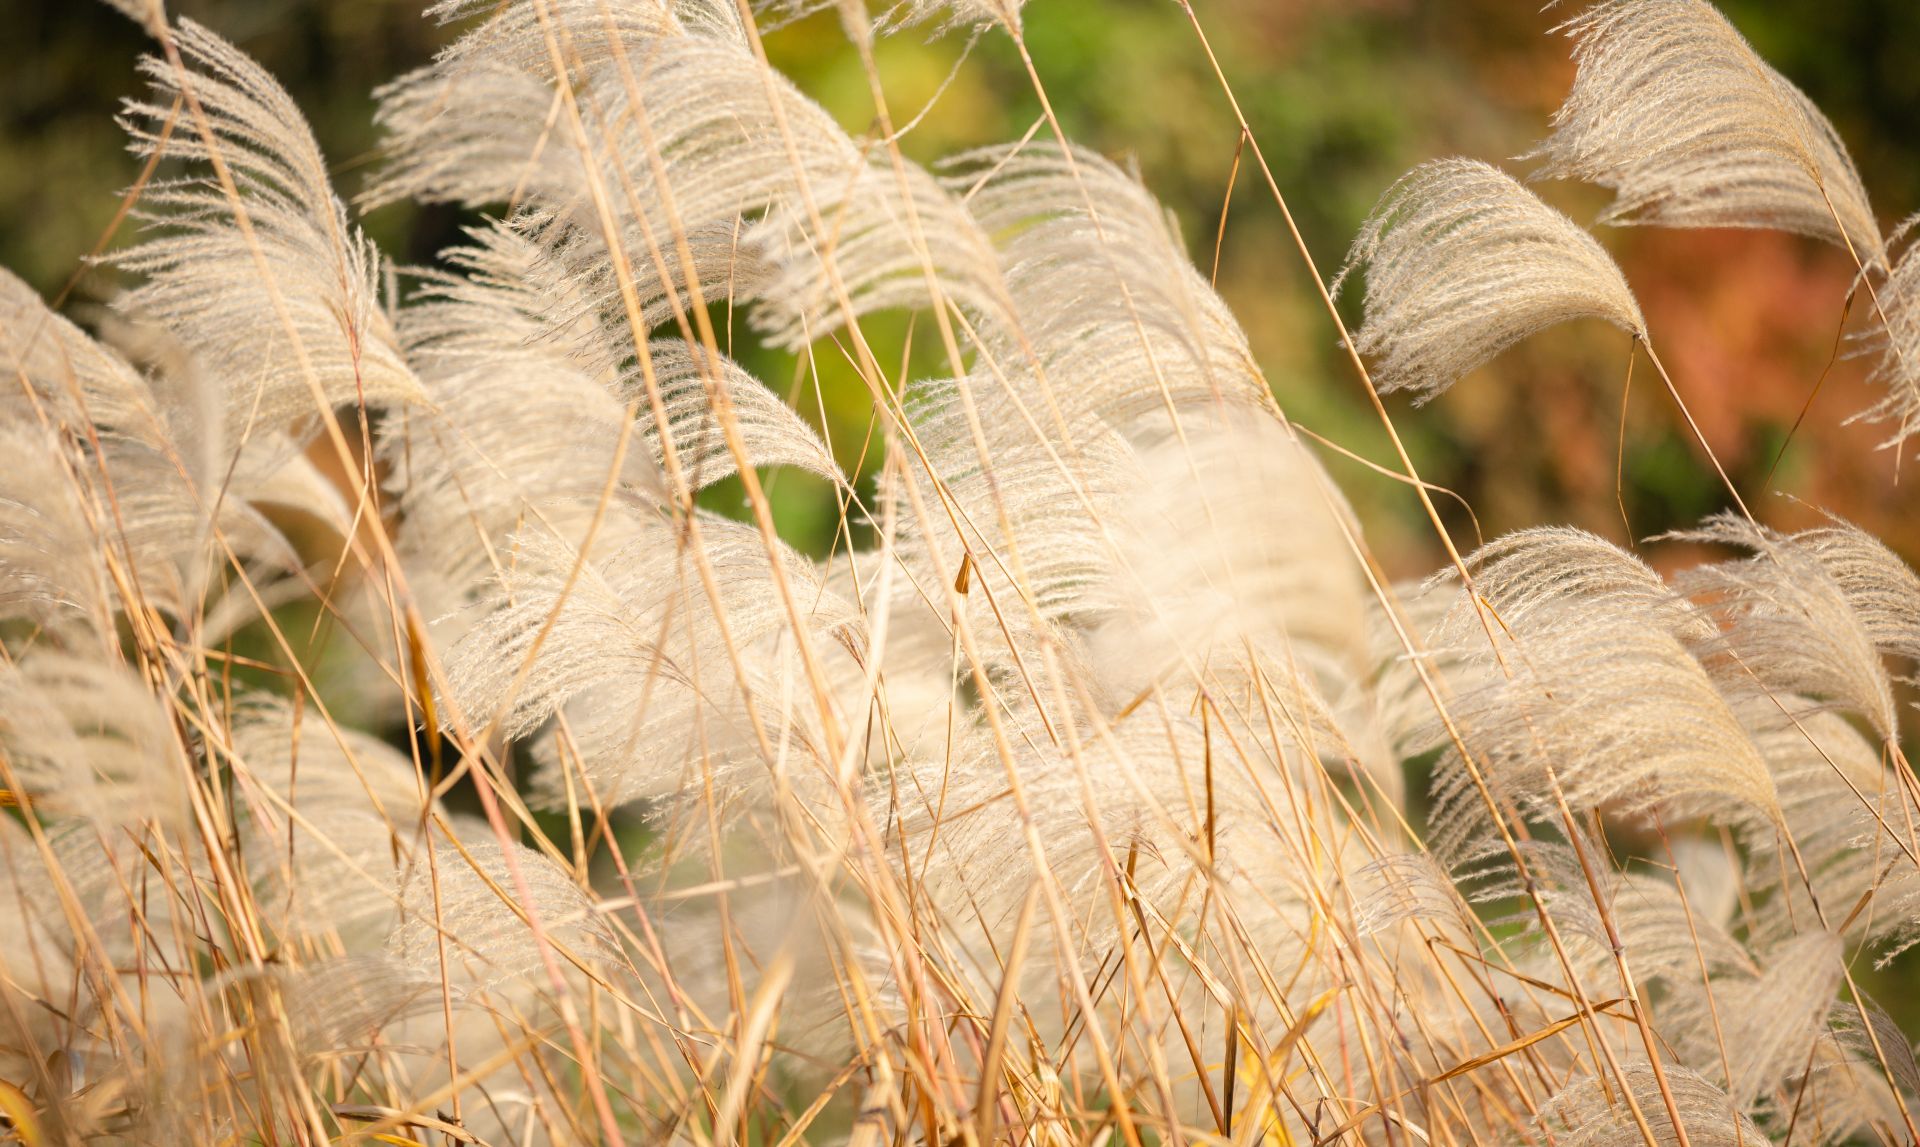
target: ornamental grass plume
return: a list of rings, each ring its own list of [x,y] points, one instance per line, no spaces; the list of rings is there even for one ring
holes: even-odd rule
[[[364,235],[290,95],[213,29],[125,0],[154,45],[124,118],[135,156],[165,160],[134,198],[140,241],[108,259],[134,283],[84,330],[4,272],[0,281],[0,1077],[4,1135],[24,1143],[1372,1143],[1674,1145],[1914,1141],[1920,1085],[1911,1038],[1856,973],[1920,940],[1920,815],[1902,686],[1920,652],[1920,578],[1888,547],[1840,519],[1797,534],[1730,512],[1674,537],[1705,557],[1673,575],[1593,533],[1547,524],[1486,541],[1419,584],[1390,582],[1310,436],[1289,419],[1228,308],[1136,173],[1068,140],[1055,121],[924,169],[903,155],[886,106],[855,136],[766,61],[762,30],[815,6],[656,0],[442,0],[451,46],[377,94],[384,143],[360,210],[410,198],[484,213],[431,267],[398,268]],[[1611,188],[1605,223],[1778,227],[1838,243],[1858,258],[1864,346],[1879,356],[1895,453],[1915,427],[1915,263],[1892,255],[1836,131],[1705,2],[1606,0],[1569,21],[1579,75],[1533,173]],[[1341,272],[1364,281],[1363,323],[1342,337],[1365,385],[1431,397],[1521,339],[1596,317],[1647,343],[1649,320],[1602,241],[1514,177],[1475,159],[1426,162],[1387,191]],[[731,355],[734,317],[769,345],[845,357],[871,401],[875,463],[846,465],[812,416]],[[837,5],[856,47],[905,27],[1025,40],[1017,3]],[[794,544],[769,493],[775,473],[806,473],[839,508],[825,557]],[[904,311],[946,361],[941,377],[909,377],[870,344],[862,323]],[[310,669],[299,619],[317,617],[358,655],[351,694]]]

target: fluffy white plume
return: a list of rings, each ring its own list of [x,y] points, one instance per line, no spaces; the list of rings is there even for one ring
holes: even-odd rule
[[[1021,27],[1020,16],[1025,0],[892,0],[874,21],[876,31],[887,33],[936,21],[939,31],[968,26],[979,28],[997,25],[1017,33]]]
[[[1816,698],[1865,717],[1884,738],[1897,736],[1899,725],[1892,685],[1871,634],[1841,586],[1820,563],[1788,538],[1729,513],[1712,517],[1699,528],[1673,535],[1684,540],[1739,546],[1754,552],[1749,559],[1703,565],[1686,571],[1677,578],[1677,586],[1697,600],[1723,633],[1702,650],[1733,688],[1749,682],[1785,694]]]
[[[868,5],[852,6],[830,0],[754,0],[753,8],[762,18],[771,17],[781,24],[801,19],[816,12],[838,7],[843,25],[854,37],[871,33],[888,34],[928,24],[935,24],[934,35],[941,35],[956,28],[971,27],[977,32],[996,25],[1018,32],[1024,0],[886,0],[874,6],[880,10],[868,21]]]
[[[104,347],[48,307],[31,287],[8,271],[0,270],[0,372],[25,385],[9,385],[0,399],[0,408],[21,421],[44,418],[79,432],[88,426],[150,442],[166,437],[164,417],[147,384],[126,360]]]
[[[901,546],[916,592],[937,603],[943,598],[933,553],[947,578],[957,578],[964,558],[983,588],[968,595],[968,609],[977,611],[977,633],[990,634],[1006,625],[1024,625],[1026,611],[1053,622],[1071,613],[1113,604],[1112,594],[1094,595],[1111,582],[1114,547],[1104,528],[1139,487],[1138,454],[1110,428],[1088,435],[1069,459],[1038,447],[1025,428],[1000,424],[976,437],[969,411],[981,408],[980,394],[991,383],[970,377],[916,384],[905,402],[907,417],[932,469],[923,476],[915,465],[911,471],[927,491],[938,489],[953,507],[957,531],[939,517],[924,528],[917,522],[903,522]]]
[[[576,541],[583,539],[610,477],[624,498],[664,489],[640,433],[630,431],[621,452],[623,408],[602,372],[584,362],[574,349],[598,335],[589,319],[554,327],[539,312],[569,300],[540,293],[537,249],[509,230],[479,232],[480,246],[461,249],[456,261],[470,274],[433,279],[422,302],[406,310],[402,328],[408,352],[433,400],[433,408],[391,419],[381,428],[381,448],[404,519],[400,547],[449,591],[448,610],[480,592],[510,560],[508,540],[514,530],[535,522]]]
[[[1811,928],[1767,956],[1764,974],[1749,980],[1724,980],[1717,984],[1718,1009],[1728,1027],[1725,1036],[1732,1075],[1727,1089],[1743,1109],[1765,1090],[1802,1071],[1809,1051],[1833,1005],[1842,980],[1844,949],[1839,937]]]
[[[7,978],[0,982],[0,1000],[10,1004],[21,1002],[20,997],[49,998],[73,981],[72,961],[78,956],[64,927],[58,894],[48,877],[39,849],[27,829],[11,817],[0,818],[0,968],[4,968]],[[33,1025],[16,1023],[11,1017],[21,1014],[9,1006],[0,1020],[0,1063],[15,1058],[23,1045],[30,1046],[40,1041]]]
[[[1832,524],[1791,535],[1792,547],[1815,561],[1836,584],[1871,639],[1884,654],[1920,661],[1920,576],[1882,542],[1849,523],[1833,517]]]
[[[104,644],[113,632],[110,581],[95,525],[73,481],[70,456],[55,435],[29,425],[0,425],[0,452],[10,459],[9,470],[0,488],[0,616],[27,619],[72,643]]]
[[[876,158],[861,163],[851,174],[809,173],[799,187],[785,195],[744,237],[751,256],[774,269],[758,288],[760,305],[753,314],[755,325],[775,344],[796,349],[843,325],[847,309],[857,316],[888,309],[961,306],[983,322],[1004,330],[1013,322],[994,247],[966,209],[924,170],[903,162],[898,169]]]
[[[113,258],[118,266],[146,275],[146,282],[116,299],[116,306],[134,317],[162,323],[227,390],[226,425],[234,442],[255,428],[275,429],[317,414],[315,394],[331,405],[400,403],[419,398],[419,388],[398,350],[390,323],[378,304],[379,264],[376,251],[350,223],[332,188],[325,161],[292,98],[258,65],[207,29],[183,19],[172,33],[187,71],[154,57],[141,65],[154,90],[153,101],[128,104],[128,126],[135,154],[146,156],[161,148],[175,96],[186,97],[180,121],[164,144],[168,155],[208,162],[210,174],[149,185],[140,212],[153,228],[147,241]],[[231,177],[231,192],[217,173]]]
[[[247,791],[244,845],[263,909],[288,935],[345,936],[363,946],[385,936],[397,919],[401,878],[419,861],[418,848],[428,827],[425,783],[412,761],[386,744],[364,734],[330,728],[321,713],[299,713],[286,704],[255,700],[234,724],[231,748],[239,763],[236,771],[260,788]]]
[[[1443,631],[1459,644],[1435,652],[1457,666],[1450,712],[1472,758],[1471,766],[1449,745],[1435,782],[1435,844],[1444,852],[1473,837],[1493,814],[1472,775],[1482,773],[1495,799],[1556,821],[1555,788],[1576,811],[1616,802],[1627,808],[1711,809],[1734,820],[1750,815],[1769,822],[1778,816],[1773,782],[1748,733],[1707,672],[1662,619],[1659,600],[1651,609],[1633,577],[1595,580],[1626,582],[1627,592],[1590,592],[1578,581],[1538,580],[1524,563],[1469,560],[1477,589],[1497,618],[1491,638],[1480,625],[1462,622],[1478,607],[1462,599]],[[1439,724],[1432,724],[1428,745],[1448,743]]]
[[[995,414],[988,422],[1014,429],[1027,424],[1070,445],[1108,425],[1132,432],[1165,433],[1182,411],[1264,407],[1268,389],[1237,324],[1221,299],[1189,261],[1164,210],[1135,177],[1091,151],[1031,143],[970,153],[951,162],[948,183],[1001,248],[1005,280],[1022,325],[1014,335],[986,330],[993,369],[977,371],[1013,389],[1005,399],[982,387]]]
[[[0,661],[0,750],[31,801],[57,813],[86,817],[109,825],[150,820],[175,828],[187,819],[188,756],[165,709],[140,678],[126,667],[65,654],[39,653],[16,666]]]
[[[1215,426],[1189,416],[1183,434],[1141,451],[1138,487],[1120,499],[1110,530],[1113,550],[1105,585],[1092,587],[1084,599],[1105,607],[1104,615],[1083,617],[1091,673],[1118,706],[1139,705],[1150,691],[1161,690],[1176,704],[1198,689],[1266,699],[1279,720],[1298,731],[1330,760],[1366,765],[1390,793],[1400,791],[1400,770],[1372,727],[1367,640],[1368,596],[1359,563],[1345,556],[1360,527],[1317,460],[1277,423],[1257,415]]]
[[[648,345],[654,381],[682,474],[690,489],[700,490],[737,472],[738,462],[729,447],[715,400],[723,393],[748,463],[756,467],[791,466],[809,471],[845,488],[848,481],[817,433],[763,383],[723,356],[711,356],[696,344],[674,339],[655,339]],[[656,457],[664,455],[643,372],[636,368],[620,381],[615,391],[637,406],[644,441]]]
[[[1868,1004],[1864,1017],[1859,1007],[1849,1004],[1836,1007],[1827,1030],[1817,1042],[1807,1079],[1793,1101],[1816,1115],[1834,1137],[1874,1133],[1880,1129],[1901,1126],[1915,1096],[1920,1096],[1920,1067],[1900,1025],[1878,1007]]]
[[[1766,227],[1792,231],[1851,247],[1865,265],[1886,263],[1881,235],[1853,162],[1829,121],[1800,91],[1761,59],[1729,21],[1706,0],[1603,0],[1561,26],[1576,42],[1577,75],[1572,91],[1554,118],[1555,131],[1532,155],[1546,161],[1537,178],[1578,178],[1613,189],[1617,196],[1601,221],[1691,227]]]
[[[1554,1142],[1570,1147],[1645,1147],[1648,1141],[1626,1104],[1620,1100],[1614,1081],[1585,1076],[1568,1085],[1540,1110],[1539,1123],[1552,1133]],[[1704,1147],[1735,1147],[1766,1142],[1766,1136],[1731,1100],[1723,1090],[1687,1068],[1668,1063],[1663,1067],[1689,1143]],[[1636,1107],[1649,1124],[1656,1147],[1677,1147],[1682,1141],[1666,1108],[1659,1083],[1649,1063],[1631,1063],[1622,1067]]]
[[[1920,253],[1920,243],[1910,239],[1902,255],[1895,261],[1885,282],[1876,291],[1878,310],[1874,324],[1858,339],[1861,349],[1878,356],[1871,378],[1886,387],[1888,393],[1872,407],[1857,414],[1856,418],[1896,424],[1883,446],[1900,451],[1909,437],[1920,431]],[[1911,236],[1920,219],[1918,214],[1902,224],[1897,233]],[[1877,321],[1883,313],[1884,323]]]
[[[978,733],[944,759],[898,767],[890,785],[876,792],[874,817],[902,841],[898,857],[960,948],[953,963],[958,973],[991,985],[999,979],[994,952],[976,937],[1006,936],[1025,899],[1046,882],[1075,910],[1062,935],[1042,929],[1023,989],[1033,999],[1048,1000],[1060,990],[1061,961],[1080,960],[1091,976],[1096,962],[1137,931],[1161,940],[1203,879],[1223,908],[1210,927],[1245,927],[1262,953],[1279,965],[1307,967],[1316,985],[1323,972],[1306,953],[1315,875],[1310,831],[1277,810],[1285,801],[1269,762],[1216,756],[1210,773],[1208,736],[1198,720],[1139,716],[1105,732],[1065,729],[1056,743],[1032,725],[1006,756]],[[1193,947],[1206,954],[1198,979],[1181,976],[1182,1007],[1205,1008],[1211,978],[1231,974],[1211,958],[1213,940],[1192,935]],[[1034,1021],[1050,1040],[1065,1021],[1056,1007],[1035,1008]],[[1272,1000],[1254,986],[1244,1003],[1270,1023]],[[1344,856],[1326,859],[1336,866],[1359,860]]]
[[[1422,400],[1431,398],[1509,346],[1549,326],[1579,318],[1600,318],[1642,339],[1647,332],[1639,307],[1617,265],[1594,238],[1513,178],[1478,160],[1449,159],[1427,162],[1409,172],[1384,194],[1355,240],[1333,290],[1358,268],[1365,267],[1365,320],[1353,337],[1359,352],[1379,357],[1372,376],[1379,391],[1414,390]]]
[[[232,559],[252,563],[256,575],[299,567],[293,548],[249,502],[274,502],[316,514],[342,528],[338,493],[315,487],[313,470],[278,433],[260,433],[234,456],[228,454],[219,410],[193,377],[143,376],[127,361],[45,307],[33,291],[12,275],[0,271],[0,370],[20,385],[0,398],[0,434],[15,443],[6,453],[17,462],[0,483],[0,612],[16,612],[60,629],[77,611],[105,638],[111,613],[150,606],[183,617],[197,600],[208,575]]]
[[[1601,537],[1572,527],[1534,527],[1502,535],[1474,551],[1465,562],[1477,585],[1504,624],[1525,626],[1538,613],[1548,616],[1571,600],[1599,602],[1642,613],[1660,627],[1692,639],[1704,639],[1712,629],[1694,615],[1692,607],[1669,587],[1643,560]],[[1470,600],[1456,597],[1433,631],[1433,639],[1443,645],[1465,644],[1485,632]],[[1450,571],[1436,579],[1436,585],[1453,584]]]
[[[555,76],[547,50],[548,22],[529,19],[532,5],[508,5],[434,65],[387,88],[381,98],[392,166],[371,194],[377,202],[410,195],[478,203],[526,202],[551,216],[548,241],[565,247],[611,317],[619,316],[625,284],[647,300],[698,285],[704,300],[759,301],[753,319],[777,344],[800,346],[871,310],[953,303],[987,315],[1005,316],[994,250],[963,208],[923,171],[849,138],[830,115],[758,59],[740,39],[705,21],[684,21],[648,4],[611,29],[599,5],[575,3],[554,14],[552,24],[575,50],[567,77]],[[577,130],[551,93],[557,80],[584,86],[583,119]],[[691,306],[685,297],[646,324]],[[766,270],[736,275],[738,262]]]
[[[1462,897],[1449,872],[1427,852],[1388,855],[1362,866],[1349,878],[1354,908],[1354,930],[1363,938],[1382,932],[1410,920],[1432,920],[1460,936],[1471,936],[1474,918],[1471,905]]]
[[[1882,958],[1909,946],[1920,932],[1920,808],[1895,774],[1883,764],[1881,748],[1839,714],[1822,711],[1786,719],[1774,712],[1770,721],[1750,718],[1781,797],[1784,833],[1752,833],[1745,882],[1753,907],[1750,932],[1759,942],[1784,942],[1825,914],[1835,929],[1846,921],[1848,934],[1886,943]]]
[[[571,782],[563,772],[579,770],[607,804],[700,789],[700,768],[710,768],[718,785],[742,783],[733,771],[762,757],[753,722],[757,716],[776,743],[793,737],[817,750],[824,747],[819,731],[793,725],[814,710],[810,703],[782,709],[807,689],[765,548],[753,529],[703,515],[704,556],[695,556],[676,528],[635,515],[628,545],[583,563],[577,549],[536,529],[516,534],[517,556],[495,595],[483,604],[486,616],[454,650],[448,669],[462,710],[480,724],[499,716],[508,736],[526,736],[558,713],[566,718],[545,749],[551,765],[535,786],[543,799],[560,804]],[[848,606],[821,592],[810,564],[784,550],[779,559],[817,647],[857,641],[857,623]],[[708,597],[698,562],[711,567],[720,600]]]
[[[433,576],[448,611],[465,605],[514,561],[511,534],[524,527],[539,527],[575,545],[584,543],[612,477],[614,500],[626,509],[664,499],[671,491],[662,470],[666,457],[644,370],[636,364],[617,376],[607,362],[620,358],[605,330],[558,285],[539,247],[509,228],[475,232],[480,245],[461,249],[454,261],[469,273],[433,279],[422,303],[408,309],[403,329],[410,355],[434,400],[434,409],[390,420],[382,429],[382,448],[406,522],[400,548]],[[818,435],[772,392],[725,357],[712,358],[679,339],[651,339],[648,364],[673,444],[678,475],[695,492],[736,472],[736,460],[725,439],[713,399],[724,389],[745,455],[755,466],[799,466],[844,485],[846,480]],[[625,515],[599,537],[607,550],[629,539],[618,528]]]
[[[588,969],[619,961],[619,945],[571,874],[538,851],[516,844],[510,857],[482,831],[458,845],[436,844],[434,864],[416,864],[404,891],[401,922],[389,941],[389,952],[417,975],[440,980],[443,941],[448,966],[455,969],[463,990],[509,989],[520,985],[544,991],[542,939],[563,969]]]
[[[318,960],[302,966],[274,965],[232,978],[256,995],[258,1006],[284,1009],[289,1040],[302,1065],[309,1068],[375,1051],[382,1030],[415,1013],[439,1006],[436,982],[410,972],[385,953],[366,953]]]
[[[1572,528],[1509,533],[1422,586],[1384,588],[1356,516],[1280,412],[1243,334],[1135,174],[1088,152],[1043,141],[969,153],[931,177],[881,138],[856,139],[768,65],[734,0],[443,0],[432,12],[471,23],[435,64],[383,93],[390,162],[371,194],[506,205],[391,315],[378,304],[379,262],[330,191],[324,163],[286,93],[203,28],[171,32],[186,65],[146,64],[158,98],[132,107],[137,150],[177,152],[198,175],[152,188],[149,238],[121,260],[147,277],[94,340],[0,274],[0,762],[0,987],[0,1113],[29,1141],[711,1142],[846,1135],[911,1142],[1376,1141],[1595,1147],[1695,1146],[1901,1138],[1920,1079],[1906,1036],[1864,997],[1839,1005],[1848,957],[1889,958],[1920,938],[1920,807],[1900,747],[1898,674],[1920,656],[1920,576],[1844,522],[1789,536],[1723,516],[1684,536],[1752,553],[1666,578],[1624,549]],[[1881,279],[1870,214],[1831,131],[1704,6],[1681,0],[1609,0],[1574,22],[1583,67],[1548,166],[1613,181],[1622,219],[1765,224],[1855,241]],[[1381,388],[1432,394],[1534,330],[1583,316],[1646,332],[1622,275],[1591,237],[1493,167],[1456,159],[1419,167],[1384,197],[1348,262],[1368,279],[1360,349],[1378,357]],[[878,378],[879,490],[868,500],[808,422],[706,337],[738,305],[767,341],[795,348],[829,333],[863,369],[873,346],[838,326],[881,309],[935,308],[948,379]],[[765,466],[806,469],[858,510],[825,560],[705,507],[720,479]],[[383,504],[353,507],[303,451],[321,405],[368,401]],[[1015,0],[904,0],[878,15],[839,6],[852,37],[929,17],[1018,28]],[[309,585],[285,508],[319,515],[343,543],[314,620],[278,608]],[[497,825],[455,811],[481,774],[489,785]],[[1911,316],[1904,263],[1885,290],[1895,336]],[[1430,762],[1429,816],[1403,789]],[[328,627],[365,651],[342,673]]]

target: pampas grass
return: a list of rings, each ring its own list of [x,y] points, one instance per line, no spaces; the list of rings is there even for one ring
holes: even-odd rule
[[[1884,263],[1884,242],[1853,162],[1835,129],[1807,97],[1763,61],[1727,19],[1705,0],[1620,1],[1595,4],[1563,24],[1579,68],[1573,90],[1554,118],[1554,133],[1537,148],[1544,178],[1582,178],[1613,189],[1617,196],[1602,217],[1605,222],[1685,226],[1777,227],[1850,247],[1867,264]]]
[[[1920,654],[1920,577],[1879,541],[1839,520],[1799,533],[1724,514],[1674,538],[1708,554],[1674,575],[1593,534],[1548,524],[1493,539],[1420,584],[1390,583],[1318,450],[1284,412],[1234,318],[1137,175],[1050,130],[918,168],[883,134],[857,139],[769,64],[747,6],[631,0],[449,1],[450,49],[379,93],[385,145],[365,203],[450,200],[489,213],[430,267],[395,271],[359,230],[293,100],[218,33],[140,5],[152,93],[126,109],[134,153],[171,163],[138,197],[142,240],[113,262],[136,282],[91,334],[0,275],[0,961],[0,1113],[19,1142],[518,1143],[1717,1143],[1912,1141],[1920,1083],[1909,1038],[1855,975],[1920,939],[1920,814],[1899,684]],[[1603,3],[1571,20],[1580,72],[1541,169],[1613,188],[1607,222],[1784,226],[1857,252],[1898,450],[1912,426],[1912,255],[1894,265],[1837,135],[1709,6]],[[1422,164],[1386,192],[1342,271],[1366,282],[1352,364],[1376,393],[1436,394],[1521,339],[1596,317],[1646,343],[1649,321],[1602,242],[1518,180],[1479,160]],[[843,466],[808,414],[726,354],[736,309],[766,343],[845,356],[872,398],[874,474]],[[839,6],[856,45],[909,24],[1024,40],[1016,3],[910,1],[876,13]],[[768,488],[786,470],[821,480],[841,510],[831,554],[817,560],[785,537]],[[946,355],[946,378],[907,378],[873,351],[862,324],[904,310]],[[314,671],[312,617],[359,657],[349,689]]]
[[[1354,343],[1363,352],[1384,352],[1373,378],[1381,392],[1412,388],[1425,400],[1445,390],[1463,375],[1525,337],[1558,323],[1586,317],[1603,319],[1642,339],[1647,335],[1639,307],[1618,267],[1594,238],[1512,178],[1482,162],[1454,158],[1420,165],[1387,191],[1357,237],[1334,289],[1357,267],[1366,267],[1365,320]]]

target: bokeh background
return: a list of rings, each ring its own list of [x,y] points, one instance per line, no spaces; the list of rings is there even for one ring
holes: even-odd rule
[[[1573,75],[1565,41],[1551,30],[1564,13],[1517,0],[1195,0],[1200,19],[1323,272],[1331,276],[1373,200],[1401,171],[1424,158],[1461,153],[1507,164],[1542,136]],[[1339,350],[1269,193],[1247,161],[1227,197],[1239,133],[1185,13],[1173,0],[1032,0],[1024,19],[1035,64],[1069,133],[1084,144],[1132,162],[1177,218],[1197,264],[1216,272],[1285,409],[1302,424],[1366,459],[1389,463],[1392,451]],[[1541,522],[1569,522],[1624,541],[1691,524],[1725,498],[1642,361],[1621,419],[1627,340],[1599,324],[1552,332],[1520,346],[1425,409],[1388,403],[1424,477],[1465,497],[1486,535]],[[1778,233],[1621,229],[1604,234],[1639,294],[1664,357],[1721,459],[1752,502],[1834,352],[1853,269],[1843,252]],[[0,261],[51,295],[71,285],[78,303],[112,293],[110,274],[83,271],[136,171],[113,121],[120,99],[137,91],[142,34],[104,6],[79,0],[0,0],[0,22],[18,47],[0,74]],[[1722,6],[1764,54],[1827,111],[1852,149],[1883,222],[1890,226],[1920,206],[1919,4],[1906,0],[1724,0]],[[173,10],[219,29],[278,75],[304,108],[349,197],[377,159],[372,89],[427,59],[452,33],[421,16],[419,0],[177,0]],[[919,161],[1018,136],[1034,123],[1039,102],[1004,36],[909,32],[882,42],[880,64],[895,122],[926,112],[902,145]],[[1863,361],[1841,357],[1780,464],[1770,487],[1856,520],[1911,557],[1920,552],[1919,467],[1902,474],[1873,426],[1842,424],[1871,400]],[[866,79],[831,13],[770,32],[775,61],[857,133],[874,118]],[[1389,569],[1412,576],[1440,561],[1432,532],[1406,487],[1329,453]],[[459,212],[397,206],[369,214],[365,226],[398,263],[425,263],[458,236]],[[817,358],[826,426],[843,461],[857,465],[869,417],[863,392],[826,356]],[[816,548],[831,538],[832,504],[793,481],[780,499],[787,533]],[[795,365],[742,344],[740,354],[776,387],[795,380]],[[1590,188],[1547,186],[1548,197],[1582,219],[1604,202]],[[1806,507],[1767,497],[1759,512],[1786,525],[1806,517]],[[1450,506],[1451,523],[1470,544],[1475,522]]]

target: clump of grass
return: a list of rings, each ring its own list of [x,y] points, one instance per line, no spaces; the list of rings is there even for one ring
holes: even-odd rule
[[[1756,521],[1742,498],[1682,540],[1744,551],[1665,579],[1637,555],[1582,531],[1544,526],[1485,543],[1418,585],[1391,584],[1310,441],[1286,417],[1232,317],[1135,176],[1066,140],[1049,114],[1034,137],[924,170],[902,156],[878,82],[876,132],[856,140],[767,64],[753,12],[726,2],[447,0],[430,11],[460,28],[439,60],[381,93],[388,146],[369,203],[413,196],[495,213],[403,287],[336,197],[302,116],[272,78],[210,30],[128,0],[154,40],[150,98],[129,105],[144,240],[116,261],[139,280],[92,335],[0,277],[0,780],[0,1112],[21,1142],[1279,1142],[1680,1144],[1915,1139],[1920,1080],[1909,1036],[1863,991],[1853,969],[1920,939],[1920,792],[1903,750],[1898,677],[1920,653],[1920,577],[1843,521],[1793,534]],[[1603,3],[1570,22],[1581,72],[1537,171],[1615,187],[1610,222],[1782,226],[1855,252],[1897,453],[1914,420],[1913,258],[1881,233],[1836,133],[1703,2]],[[1362,385],[1432,395],[1511,344],[1572,318],[1604,318],[1646,346],[1648,321],[1600,241],[1509,175],[1476,160],[1440,160],[1395,185],[1354,246],[1366,321],[1351,334],[1316,277]],[[880,474],[847,474],[807,417],[728,357],[715,316],[737,310],[770,342],[845,354],[871,394]],[[782,467],[824,478],[841,506],[839,542],[818,560],[780,536],[767,486]],[[900,24],[949,20],[1024,44],[1015,5],[910,3],[874,19],[841,5],[855,47]],[[310,601],[363,660],[350,702],[308,674],[287,605]],[[862,321],[905,309],[941,348],[947,378],[904,378],[868,344]],[[701,502],[723,480],[745,493],[739,517]],[[237,636],[280,652],[272,665],[235,652]],[[1433,761],[1431,816],[1409,781]],[[1441,523],[1403,450],[1404,479]]]

